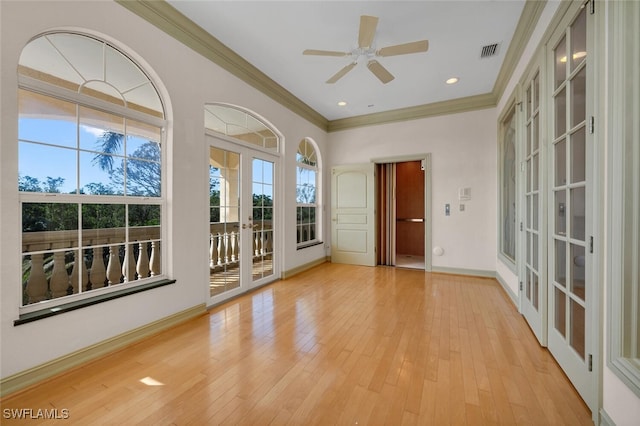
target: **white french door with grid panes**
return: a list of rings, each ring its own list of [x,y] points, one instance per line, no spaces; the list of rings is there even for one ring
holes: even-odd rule
[[[581,8],[576,7],[569,8],[566,19],[551,38],[548,53],[549,57],[550,129],[550,150],[551,166],[550,175],[548,249],[549,274],[548,301],[548,347],[576,389],[593,412],[596,408],[596,393],[591,361],[596,348],[594,338],[595,312],[591,249],[593,168],[591,164],[593,136],[588,128],[592,109],[592,67],[591,48],[588,35],[593,21],[589,6]]]
[[[539,341],[545,347],[547,343],[546,300],[546,263],[544,245],[544,201],[542,190],[546,181],[545,174],[540,172],[544,165],[544,148],[540,138],[541,120],[540,96],[541,78],[540,70],[536,68],[524,84],[523,116],[524,138],[524,157],[522,171],[524,175],[523,204],[523,214],[521,218],[521,230],[523,235],[521,239],[523,258],[520,271],[521,291],[521,312]]]
[[[219,136],[207,136],[209,180],[209,238],[208,257],[209,279],[207,283],[209,304],[213,305],[255,287],[274,281],[280,277],[278,252],[277,219],[279,208],[276,198],[278,173],[278,157],[274,155],[231,142]]]

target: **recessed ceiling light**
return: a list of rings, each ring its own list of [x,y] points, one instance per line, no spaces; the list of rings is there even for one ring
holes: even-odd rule
[[[346,106],[347,104],[348,103],[344,101],[340,101],[336,104],[338,104],[338,106]]]
[[[454,84],[458,82],[460,80],[456,77],[451,77],[453,78],[450,78],[446,80],[446,84]]]

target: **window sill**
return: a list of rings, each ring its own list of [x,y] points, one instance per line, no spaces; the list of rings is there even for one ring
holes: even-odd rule
[[[79,309],[137,293],[175,283],[176,280],[166,279],[116,291],[114,292],[64,304],[20,315],[18,319],[14,321],[14,326],[20,325]]]
[[[299,250],[315,246],[323,244],[323,242],[321,241],[311,241],[313,242],[308,242],[302,243],[297,246],[297,250]]]

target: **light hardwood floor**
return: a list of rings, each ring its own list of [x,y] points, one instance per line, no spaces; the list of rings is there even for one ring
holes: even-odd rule
[[[590,413],[547,350],[541,347],[496,280],[427,273],[415,270],[325,264],[286,280],[275,283],[213,309],[207,314],[2,401],[2,408],[67,409],[73,424],[147,424],[162,425],[207,424],[278,425],[282,424],[421,425],[469,424],[591,425]],[[153,387],[142,382],[146,377],[162,384]],[[50,420],[48,424],[66,424],[64,420]],[[18,423],[2,419],[3,424]]]

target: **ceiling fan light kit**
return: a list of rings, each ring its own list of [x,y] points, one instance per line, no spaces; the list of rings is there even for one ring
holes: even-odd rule
[[[325,82],[331,84],[335,83],[355,67],[360,56],[368,57],[367,67],[384,85],[395,78],[385,67],[372,57],[385,57],[425,52],[428,50],[429,45],[428,40],[422,40],[385,47],[377,50],[372,47],[375,34],[379,18],[372,16],[362,15],[360,18],[360,24],[358,38],[358,48],[348,52],[308,49],[303,51],[303,55],[327,56],[338,57],[352,56],[353,61],[344,67]]]

